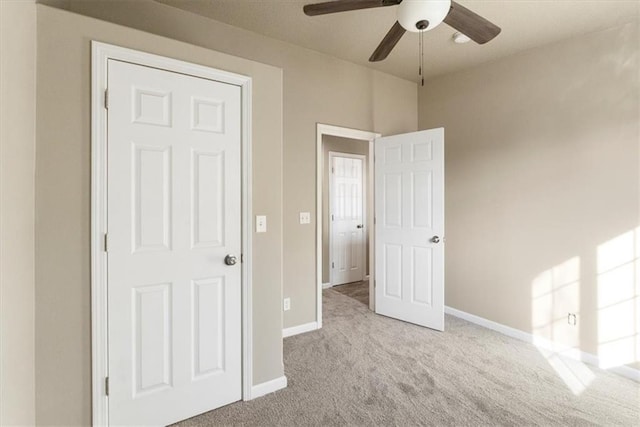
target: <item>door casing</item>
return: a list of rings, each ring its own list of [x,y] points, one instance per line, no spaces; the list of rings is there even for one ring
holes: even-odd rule
[[[374,154],[374,139],[381,137],[380,133],[354,129],[319,123],[317,123],[316,132],[316,292],[316,329],[322,328],[322,268],[323,264],[322,247],[322,223],[323,219],[322,204],[323,158],[323,135],[329,135],[360,140],[368,141],[370,154],[367,166],[368,175],[366,185],[368,189],[373,189]],[[374,295],[374,279],[375,256],[374,238],[369,238],[369,290],[370,296]],[[373,213],[373,198],[371,197],[367,204],[366,210]],[[370,309],[373,310],[375,306],[374,297],[370,297],[369,304]]]
[[[105,380],[108,376],[107,261],[107,242],[106,238],[107,222],[107,109],[107,65],[109,58],[234,85],[241,87],[242,107],[241,183],[242,195],[241,239],[243,260],[241,264],[242,278],[242,400],[250,400],[252,383],[252,259],[251,236],[252,197],[251,188],[251,93],[252,81],[250,77],[104,43],[92,41],[91,126],[91,317],[92,345],[92,424],[101,426],[109,424],[107,386]]]
[[[367,156],[341,152],[329,151],[329,165],[332,165],[333,157],[338,157],[353,158],[362,160],[363,167],[362,174],[362,190],[363,194],[362,211],[362,221],[365,226],[365,231],[363,235],[362,252],[362,258],[363,280],[366,276],[366,244],[369,233],[367,209],[368,195],[369,189],[367,185],[367,179],[369,171],[366,162]],[[330,217],[329,222],[329,261],[333,262],[334,258],[333,247],[333,230],[334,226],[333,221]],[[332,195],[335,190],[333,187],[333,174],[329,179],[329,214],[331,217],[333,210],[333,199]],[[330,269],[330,274],[329,281],[332,287],[334,284],[333,269]]]

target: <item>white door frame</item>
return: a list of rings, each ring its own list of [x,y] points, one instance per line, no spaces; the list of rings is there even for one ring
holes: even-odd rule
[[[365,226],[365,232],[362,247],[365,248],[367,239],[366,238],[369,234],[369,229],[367,221],[367,211],[368,193],[369,189],[367,185],[368,169],[367,165],[365,161],[367,156],[359,154],[355,154],[343,152],[329,151],[329,165],[333,164],[332,159],[336,157],[353,158],[362,160],[362,192],[363,196],[362,203],[362,221]],[[329,261],[333,260],[333,221],[329,218],[329,231],[328,235],[329,243]],[[329,215],[333,212],[333,203],[332,194],[334,190],[333,187],[333,174],[329,178],[328,193]],[[362,250],[362,257],[363,279],[366,278],[366,250]],[[333,279],[333,272],[330,268],[330,275],[329,280],[330,286],[334,286]]]
[[[322,209],[323,152],[322,140],[324,135],[328,135],[360,140],[368,141],[369,145],[369,159],[367,167],[368,173],[367,185],[368,189],[373,190],[374,164],[374,140],[382,135],[379,133],[371,132],[325,124],[317,123],[316,136],[316,262],[316,287],[317,291],[316,300],[316,320],[318,329],[322,327],[322,270],[323,266],[322,247],[322,224],[323,220]],[[370,275],[369,282],[369,306],[373,311],[375,302],[373,289],[375,266],[375,251],[373,234],[369,234],[369,271]],[[367,212],[373,212],[373,197],[369,197],[367,204]]]
[[[241,148],[242,190],[242,252],[244,260],[241,264],[242,274],[242,392],[243,400],[251,400],[252,371],[252,279],[251,217],[252,213],[251,174],[251,90],[252,78],[182,61],[99,42],[92,41],[91,148],[91,275],[92,361],[92,425],[108,426],[108,403],[105,380],[108,375],[107,260],[106,252],[107,208],[107,122],[106,97],[108,60],[113,59],[230,84],[240,87],[242,96],[242,144]]]

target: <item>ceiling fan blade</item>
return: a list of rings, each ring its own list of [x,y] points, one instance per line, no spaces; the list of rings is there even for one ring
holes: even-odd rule
[[[501,32],[501,28],[456,2],[452,1],[451,9],[445,18],[444,22],[467,36],[479,44],[484,44],[496,37]]]
[[[400,24],[397,20],[396,22],[389,31],[373,53],[369,59],[370,62],[375,62],[380,61],[385,59],[396,45],[406,31]]]
[[[306,15],[311,16],[321,15],[348,11],[397,5],[403,0],[338,0],[336,1],[331,1],[313,4],[308,4],[303,7],[303,10]]]

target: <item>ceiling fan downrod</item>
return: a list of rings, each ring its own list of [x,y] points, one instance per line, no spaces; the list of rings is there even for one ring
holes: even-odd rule
[[[424,32],[426,31],[420,31],[419,36],[419,78],[421,82],[421,86],[424,86],[424,76],[423,72],[424,68]]]

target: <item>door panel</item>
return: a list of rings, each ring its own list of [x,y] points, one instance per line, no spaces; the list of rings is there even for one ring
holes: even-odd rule
[[[134,296],[134,333],[134,388],[136,397],[155,392],[171,387],[172,348],[170,331],[173,329],[170,305],[171,282],[157,285],[141,286],[133,288]]]
[[[108,113],[108,216],[109,420],[112,425],[166,425],[241,399],[241,265],[229,266],[223,262],[227,254],[239,255],[241,250],[240,213],[241,92],[239,87],[171,72],[110,60],[108,67],[109,106]]]
[[[135,241],[133,251],[137,252],[155,250],[171,251],[170,245],[171,231],[171,202],[170,185],[171,181],[170,168],[171,151],[170,147],[161,147],[145,146],[133,141],[132,145],[133,153],[133,177],[134,181],[132,190],[134,223],[134,237]]]
[[[375,233],[376,243],[375,308],[377,313],[440,330],[444,329],[444,248],[443,244],[444,222],[444,129],[435,129],[425,131],[381,138],[377,139],[375,145],[375,206],[376,222]]]
[[[364,156],[352,155],[342,153],[336,154],[330,153],[330,168],[331,172],[330,183],[331,257],[331,285],[338,285],[363,280],[365,272],[364,227]]]
[[[193,304],[192,308],[193,322],[193,343],[194,347],[193,358],[193,379],[199,379],[225,370],[224,339],[225,308],[224,299],[224,276],[199,280],[194,280],[192,284],[192,292]]]
[[[192,164],[193,176],[191,188],[192,196],[192,248],[221,247],[225,246],[224,235],[224,215],[225,211],[224,200],[224,154],[220,152],[192,151]]]

